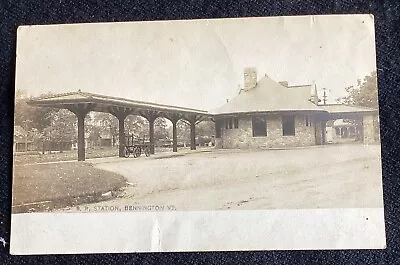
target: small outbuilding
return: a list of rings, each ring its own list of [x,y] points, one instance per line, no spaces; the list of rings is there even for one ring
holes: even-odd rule
[[[30,150],[31,145],[32,147],[32,142],[29,138],[28,136],[28,132],[20,126],[18,125],[16,126],[14,126],[14,152],[24,152]]]

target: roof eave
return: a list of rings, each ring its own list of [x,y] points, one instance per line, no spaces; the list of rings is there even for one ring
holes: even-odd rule
[[[88,97],[89,98],[75,99],[43,99],[45,100],[38,99],[34,99],[27,101],[27,104],[36,106],[41,107],[45,107],[62,109],[69,105],[78,104],[99,104],[103,105],[124,107],[134,109],[139,109],[144,108],[153,109],[157,111],[164,112],[184,112],[190,115],[191,114],[210,116],[211,114],[206,111],[181,107],[163,105],[154,103],[136,102],[116,102],[121,99],[111,99]]]
[[[361,111],[330,111],[332,112],[328,111],[327,111],[328,113],[333,115],[338,114],[347,114],[352,115],[369,114],[377,114],[378,112],[378,110],[363,110]]]
[[[329,113],[325,110],[308,110],[304,109],[302,110],[273,110],[267,111],[269,110],[255,111],[248,111],[228,112],[222,112],[216,113],[218,112],[211,113],[215,116],[230,116],[241,115],[260,114],[270,114],[289,113],[297,113],[295,112],[308,113],[312,112],[315,113]]]

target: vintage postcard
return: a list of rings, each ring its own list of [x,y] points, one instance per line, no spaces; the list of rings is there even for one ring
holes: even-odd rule
[[[224,19],[27,26],[19,27],[17,33],[11,246],[12,254],[254,250],[320,249],[385,249],[385,238],[374,23],[373,15],[313,16]]]

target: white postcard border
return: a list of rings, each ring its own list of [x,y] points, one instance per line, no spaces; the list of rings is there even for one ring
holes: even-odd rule
[[[11,235],[12,233],[10,254],[43,254],[104,253],[202,251],[264,250],[325,249],[381,249],[386,247],[385,236],[384,213],[383,208],[353,208],[349,209],[298,209],[243,211],[203,211],[171,212],[133,212],[111,213],[40,213],[14,214],[12,218]]]

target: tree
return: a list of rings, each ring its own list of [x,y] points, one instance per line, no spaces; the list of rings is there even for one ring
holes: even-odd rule
[[[215,127],[214,122],[206,120],[207,121],[203,121],[197,124],[196,132],[196,136],[209,137],[211,138],[215,133]]]
[[[94,112],[92,116],[93,116],[93,123],[97,125],[92,129],[97,131],[94,135],[98,134],[98,138],[102,135],[108,135],[112,138],[111,145],[113,146],[117,143],[116,139],[118,138],[118,119],[114,116],[108,113],[96,112]]]
[[[210,121],[202,121],[197,124],[196,123],[195,134],[198,144],[203,145],[209,142],[212,138],[215,132],[214,122]],[[189,144],[190,142],[190,126],[187,121],[181,120],[180,119],[177,123],[177,136],[178,142],[183,143]],[[172,127],[171,126],[169,133],[171,139],[172,137]]]
[[[23,122],[30,119],[31,118],[30,114],[31,114],[30,110],[31,110],[30,106],[25,102],[28,100],[28,96],[25,91],[19,90],[17,90],[15,94],[15,102],[14,119],[15,125],[18,125],[22,127],[24,126]]]
[[[169,134],[167,128],[168,127],[166,122],[165,118],[160,117],[156,119],[154,125],[154,137],[156,141],[159,140],[168,140],[169,138]]]
[[[99,145],[101,136],[103,134],[101,133],[102,129],[101,126],[93,125],[92,125],[89,131],[88,138],[89,142],[92,143],[92,147],[93,145],[95,146]]]
[[[14,115],[15,125],[19,125],[26,129],[30,130],[30,128],[36,128],[39,132],[43,132],[43,129],[50,125],[51,122],[50,117],[51,117],[50,113],[57,111],[50,108],[36,107],[28,105],[27,101],[31,99],[32,97],[28,95],[25,91],[21,90],[17,90],[15,96],[15,104]],[[41,96],[47,96],[52,94],[50,92],[46,94],[42,94]]]
[[[29,132],[28,130],[28,139],[32,144],[32,150],[41,150],[43,146],[44,137],[43,133],[38,131],[36,128],[32,128]]]
[[[214,122],[206,120],[201,122],[196,125],[196,134],[197,142],[200,146],[207,145],[212,139],[212,137],[215,133],[215,127]]]
[[[190,143],[190,125],[186,122],[182,120],[179,120],[177,123],[177,140],[179,143],[183,143],[186,144]],[[172,139],[172,125],[171,127],[171,131],[170,133]]]
[[[377,79],[377,75],[376,70],[369,75],[362,80],[358,79],[357,86],[351,86],[346,88],[347,95],[343,97],[337,99],[338,102],[346,104],[366,107],[378,109],[378,100]]]
[[[50,126],[46,127],[44,130],[44,134],[46,138],[49,142],[53,142],[58,143],[60,152],[62,149],[62,145],[69,142],[76,141],[76,118],[74,114],[68,110],[64,109],[59,110],[54,112],[50,112],[49,114],[51,122]]]
[[[147,136],[148,138],[149,130],[148,123],[146,119],[140,116],[130,115],[125,119],[125,130],[127,134],[133,134],[138,138],[143,138]]]
[[[351,105],[366,107],[378,109],[378,100],[377,77],[377,72],[373,71],[370,75],[364,77],[363,81],[359,79],[356,86],[351,86],[346,88],[347,96],[337,99],[338,102],[346,104]],[[374,117],[374,125],[375,135],[378,136],[379,134],[379,121],[378,117]],[[355,120],[348,120],[346,121],[357,125],[358,126],[362,126],[361,121]]]
[[[135,116],[131,115],[126,118],[125,123],[125,131],[130,134],[134,134],[136,137],[141,139],[144,138],[148,140],[149,136],[149,125],[148,120],[140,116]],[[165,118],[159,117],[154,122],[154,134],[155,140],[166,139],[168,138],[168,134],[167,125]]]

